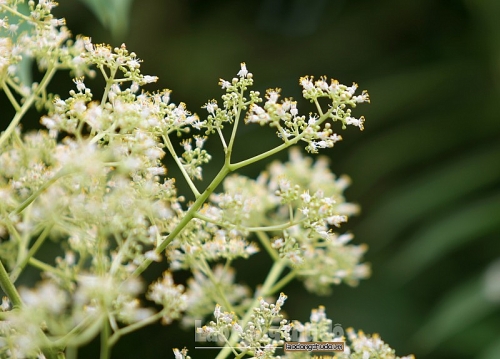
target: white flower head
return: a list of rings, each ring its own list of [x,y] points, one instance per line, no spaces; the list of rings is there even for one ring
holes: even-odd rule
[[[240,64],[241,65],[241,69],[240,70],[237,74],[239,76],[243,78],[247,77],[247,76],[249,73],[246,67],[245,61]]]
[[[221,316],[222,312],[221,314],[221,306],[218,304],[216,304],[216,306],[213,315],[214,313],[214,317],[217,319]]]

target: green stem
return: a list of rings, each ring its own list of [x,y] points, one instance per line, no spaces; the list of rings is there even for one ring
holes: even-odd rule
[[[107,135],[109,134],[111,137],[111,133],[114,132],[117,127],[117,123],[116,121],[109,126],[106,130],[100,132],[93,137],[89,142],[89,144],[93,144],[98,142],[99,140],[103,138]]]
[[[2,261],[0,259],[0,285],[5,294],[8,296],[14,308],[20,308],[23,304],[20,296],[15,287],[11,281]]]
[[[47,226],[40,235],[35,242],[19,265],[12,271],[10,277],[13,284],[17,279],[28,263],[30,259],[34,256],[40,247],[44,242],[54,225],[52,224]]]
[[[43,91],[56,72],[57,68],[56,66],[51,66],[45,74],[42,80],[36,89],[26,100],[23,104],[21,108],[16,113],[6,130],[2,134],[0,137],[0,146],[8,139],[19,123],[22,118],[33,103],[39,94],[39,93]]]
[[[323,112],[321,107],[319,103],[317,98],[314,98],[314,102],[316,106],[318,113],[320,116],[321,117],[323,116]]]
[[[162,135],[162,137],[167,148],[181,172],[189,186],[196,198],[200,196],[200,194],[198,190],[189,176],[184,167],[180,161],[178,156],[177,155],[168,135]]]
[[[254,227],[242,227],[246,230],[252,232],[258,232],[263,231],[267,232],[276,231],[281,231],[289,228],[302,223],[305,222],[306,218],[304,218],[298,221],[292,221],[280,224],[270,226]]]
[[[73,346],[68,346],[66,349],[66,359],[77,359],[78,350],[77,347]]]
[[[287,143],[284,143],[278,146],[259,155],[249,158],[249,159],[232,164],[229,165],[230,170],[233,171],[251,164],[271,156],[279,152],[280,152],[294,144],[296,144],[304,135],[300,135],[291,140]]]
[[[238,226],[239,229],[250,232],[262,232],[281,231],[304,222],[307,219],[305,218],[298,221],[287,222],[280,224],[268,226],[252,227]],[[221,222],[215,220],[198,212],[194,214],[194,217],[200,219],[209,223],[215,224],[219,226],[226,226],[228,225]]]
[[[66,274],[59,270],[35,258],[31,257],[28,261],[29,264],[43,271],[50,272],[62,277],[66,277]]]
[[[210,267],[204,258],[202,259],[201,260],[201,265],[203,268],[204,273],[206,274],[212,283],[215,287],[218,295],[219,295],[219,299],[221,299],[223,303],[222,303],[226,310],[230,312],[234,312],[234,308],[233,307],[227,299],[225,293],[221,290],[220,286],[220,282],[216,280]]]
[[[198,211],[208,198],[223,180],[227,175],[230,171],[227,165],[224,165],[217,175],[208,186],[205,191],[201,194],[191,206],[179,223],[174,229],[157,247],[155,251],[160,255],[165,249],[177,236],[184,228],[194,217],[196,212]],[[137,276],[141,274],[152,262],[152,260],[147,259],[134,271],[134,275]]]
[[[257,231],[256,234],[260,242],[274,261],[278,261],[280,259],[278,254],[276,250],[271,246],[269,237],[265,232],[261,231]]]
[[[220,128],[217,128],[217,132],[221,141],[224,151],[224,153],[227,153],[227,149],[228,149],[225,139]]]
[[[235,121],[233,127],[230,140],[228,146],[226,154],[226,163],[230,163],[231,156],[234,143],[236,136],[238,126],[241,114],[242,106],[243,108],[243,102],[242,104],[244,89],[242,88],[240,92],[239,101],[237,108],[237,112],[235,117]]]
[[[101,101],[101,106],[105,104],[106,101],[111,87],[114,83],[114,76],[115,76],[118,69],[119,68],[111,68],[109,77],[106,80],[106,85]],[[104,70],[105,69],[101,68],[101,71],[104,72]]]
[[[2,81],[2,86],[1,86],[9,100],[17,113],[18,110],[19,112],[21,108],[13,95],[5,81]]]
[[[235,163],[229,165],[229,170],[234,171],[240,168],[261,160],[271,156],[297,143],[306,135],[305,131],[302,132],[292,139],[278,146],[259,155],[257,155],[246,160]],[[318,120],[318,124],[322,123],[329,118],[334,108],[332,108],[326,112],[327,113],[322,114]]]
[[[109,359],[110,357],[110,351],[111,347],[108,340],[109,340],[110,332],[110,326],[109,322],[106,316],[103,320],[103,326],[101,332],[101,342],[100,355],[100,359]]]
[[[18,214],[20,213],[27,207],[46,189],[60,178],[68,174],[70,172],[63,169],[46,182],[42,184],[43,185],[39,188],[28,197],[14,212],[13,210],[13,214]]]
[[[53,342],[53,347],[59,348],[63,348],[67,346],[71,346],[76,347],[81,346],[90,342],[102,329],[102,321],[107,319],[103,314],[99,314],[96,316],[90,315],[77,325],[68,333],[61,338],[58,339]]]
[[[284,277],[280,280],[270,289],[269,288],[269,293],[270,295],[275,293],[279,291],[296,277],[297,273],[297,272],[296,268],[290,272]]]
[[[163,312],[159,312],[149,317],[122,328],[115,332],[109,337],[108,342],[111,347],[119,340],[121,336],[135,331],[141,328],[149,325],[159,320],[163,316]]]
[[[0,6],[4,11],[9,12],[19,17],[25,21],[28,22],[32,22],[33,20],[33,18],[27,16],[16,10],[15,9],[3,4],[0,5]]]

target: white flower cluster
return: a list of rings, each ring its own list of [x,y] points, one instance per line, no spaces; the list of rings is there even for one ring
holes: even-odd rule
[[[163,306],[162,315],[162,322],[165,324],[169,324],[174,320],[180,318],[182,313],[187,307],[187,297],[184,293],[184,287],[181,285],[176,285],[170,272],[166,271],[163,275],[163,278],[152,284],[151,285],[147,294],[147,298]]]
[[[381,340],[378,334],[374,334],[369,336],[360,331],[356,332],[351,328],[347,328],[347,338],[334,332],[335,328],[332,325],[332,321],[326,317],[325,308],[320,306],[318,309],[313,309],[310,317],[310,321],[303,324],[295,320],[292,327],[300,333],[297,341],[330,342],[345,342],[344,351],[333,355],[332,359],[369,359],[373,358],[388,359],[414,359],[413,355],[401,357],[395,355],[395,350]],[[285,358],[293,359],[302,359],[311,358],[315,353],[301,352],[287,352]]]
[[[393,350],[390,346],[383,341],[378,334],[374,334],[371,336],[366,335],[363,331],[359,331],[356,333],[351,327],[347,331],[347,336],[350,342],[350,346],[341,354],[335,356],[336,359],[367,359],[375,357],[382,359],[414,359],[413,355],[404,356],[402,357],[396,356],[394,348]]]
[[[296,142],[300,140],[307,142],[306,150],[315,153],[321,148],[330,148],[343,137],[334,133],[328,120],[341,121],[344,129],[348,125],[353,125],[363,130],[364,117],[357,119],[351,116],[351,110],[348,106],[355,107],[357,103],[369,102],[368,92],[363,91],[361,95],[354,96],[357,87],[356,83],[349,87],[339,84],[337,80],[332,80],[329,86],[323,76],[317,81],[313,82],[313,77],[306,76],[301,78],[299,82],[303,88],[303,97],[315,103],[318,113],[309,115],[309,117],[299,115],[296,101],[286,98],[278,104],[281,89],[271,89],[267,91],[265,105],[262,107],[252,102],[246,118],[247,122],[258,123],[262,125],[267,124],[278,129],[278,135],[287,143],[291,141]],[[328,110],[324,112],[319,103],[318,98],[327,98],[331,103]]]
[[[300,334],[293,340],[306,342],[309,341],[319,341],[323,342],[334,341],[344,339],[336,336],[333,332],[332,320],[326,317],[325,307],[321,306],[320,307],[311,311],[310,321],[303,324],[298,321],[293,321],[293,328]]]
[[[348,177],[344,176],[337,178],[330,172],[327,161],[321,157],[314,164],[309,157],[303,157],[297,148],[293,148],[290,153],[290,161],[285,163],[275,162],[255,180],[239,175],[229,176],[224,182],[224,193],[211,195],[211,204],[202,209],[201,213],[207,222],[206,227],[211,228],[215,225],[219,227],[231,229],[229,233],[248,236],[253,232],[267,232],[275,236],[270,245],[283,257],[289,259],[291,265],[296,268],[298,277],[305,281],[307,289],[322,294],[328,293],[330,286],[344,281],[350,285],[356,285],[359,279],[368,277],[370,272],[368,265],[359,263],[366,249],[365,245],[353,245],[349,243],[353,237],[351,233],[337,234],[332,229],[338,227],[352,215],[357,213],[359,206],[345,201],[343,192],[350,182]],[[184,250],[176,250],[174,258],[182,262],[197,257],[202,252],[206,257],[212,248],[213,258],[224,251],[223,246],[238,248],[237,244],[229,241],[221,242],[217,235],[207,239],[211,245],[207,247],[199,235],[194,238],[198,243],[195,248],[190,241],[191,256]],[[324,183],[331,184],[325,188]]]
[[[278,347],[291,338],[293,325],[279,313],[287,296],[281,294],[274,304],[262,299],[273,295],[294,278],[303,280],[308,290],[325,295],[333,285],[343,282],[353,285],[369,275],[369,268],[360,262],[366,246],[349,244],[353,235],[334,232],[359,208],[345,200],[343,192],[350,182],[346,176],[336,177],[329,170],[327,160],[320,158],[315,162],[292,147],[289,163],[275,162],[255,180],[231,173],[305,140],[309,153],[333,146],[341,137],[332,131],[332,121],[363,128],[364,117],[352,118],[351,108],[369,100],[367,92],[355,96],[357,85],[348,87],[327,79],[300,78],[304,97],[315,104],[318,112],[307,117],[299,114],[296,101],[286,98],[279,103],[280,89],[267,90],[265,104],[258,91],[249,91],[254,77],[243,62],[232,81],[219,80],[224,93],[220,104],[211,99],[203,106],[208,114],[205,120],[188,111],[184,103],[170,103],[170,89],[150,93],[141,89],[158,78],[140,73],[141,60],[124,45],[115,48],[80,37],[72,40],[63,20],[55,19],[51,12],[56,3],[50,0],[28,1],[28,14],[18,6],[23,0],[0,0],[0,28],[11,35],[0,38],[0,88],[17,112],[0,138],[0,284],[7,295],[0,307],[0,356],[9,358],[62,357],[65,349],[83,346],[100,333],[103,357],[109,356],[110,348],[124,335],[159,320],[166,324],[179,319],[185,326],[210,315],[215,304],[215,321],[200,329],[203,334],[222,338],[226,347],[220,352],[224,359],[236,344],[238,357],[274,358]],[[285,143],[241,162],[232,162],[238,123],[244,120],[274,127]],[[262,286],[255,293],[237,282],[232,262],[239,258],[248,259],[263,248],[275,262]],[[224,150],[224,165],[204,191],[198,190],[192,179],[202,180],[202,166],[213,158],[203,147],[208,135],[217,134]],[[391,352],[374,337],[349,334],[354,346],[345,355],[366,355]],[[56,71],[70,69],[75,87],[67,96],[48,94],[47,87]],[[331,324],[321,308],[313,312],[310,324],[295,326],[313,334],[316,340],[332,339],[326,328]],[[33,104],[44,113],[40,121],[47,129],[32,133],[22,133],[19,123]],[[167,178],[167,166],[177,166],[191,190],[194,200],[188,203],[177,192],[174,178]],[[159,280],[144,286],[140,275],[153,262],[161,262],[166,255],[169,268]],[[16,281],[28,265],[40,270],[43,280],[32,288],[16,287]],[[41,74],[41,83],[23,84],[21,61],[34,59]],[[49,238],[59,241],[63,254],[42,260],[38,252]],[[104,93],[98,100],[84,79],[98,74],[104,78]],[[185,269],[193,273],[186,286],[176,284],[171,271]],[[170,137],[181,137],[182,154],[178,155]],[[187,349],[174,349],[175,359],[188,359]],[[147,307],[141,297],[159,306],[158,311]],[[224,126],[232,126],[231,138],[226,142]],[[331,103],[325,112],[318,103],[325,98]],[[201,135],[191,135],[192,129],[205,132]],[[215,192],[222,183],[223,192]]]
[[[187,300],[186,304],[187,308],[185,314],[182,319],[182,324],[186,327],[192,327],[195,320],[209,316],[211,314],[214,303],[225,301],[234,307],[238,306],[247,308],[250,303],[251,291],[249,287],[241,284],[234,283],[236,274],[234,268],[228,268],[219,264],[214,267],[212,280],[200,270],[194,271],[193,278],[189,279],[186,292]],[[221,297],[220,292],[225,293],[225,298]]]
[[[281,293],[275,304],[271,304],[259,297],[259,306],[251,309],[252,313],[248,321],[241,325],[237,322],[237,318],[234,313],[222,312],[221,306],[217,304],[214,313],[215,320],[197,330],[199,333],[215,339],[217,338],[223,342],[230,340],[229,334],[237,337],[237,349],[240,353],[251,355],[257,358],[275,358],[275,352],[278,346],[282,346],[285,340],[290,340],[290,332],[292,327],[288,322],[280,313],[282,307],[287,297],[285,294]]]

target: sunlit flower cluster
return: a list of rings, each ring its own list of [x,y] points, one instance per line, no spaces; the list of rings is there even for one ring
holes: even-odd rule
[[[199,333],[222,341],[221,359],[233,353],[239,357],[275,358],[279,346],[292,338],[294,327],[318,340],[333,339],[323,307],[312,312],[310,323],[302,324],[285,319],[280,311],[287,297],[282,292],[275,301],[271,298],[293,279],[302,280],[308,290],[322,295],[341,282],[353,285],[369,275],[369,267],[360,262],[367,247],[351,243],[352,233],[337,233],[339,227],[358,211],[358,206],[345,200],[343,193],[350,180],[345,176],[335,177],[323,157],[314,162],[293,145],[306,141],[305,150],[313,153],[332,146],[342,138],[331,129],[336,121],[363,129],[364,119],[352,117],[351,108],[370,99],[365,91],[356,96],[357,85],[345,86],[334,80],[300,78],[304,97],[316,105],[316,114],[300,115],[295,99],[280,99],[281,89],[269,89],[262,100],[259,92],[249,90],[255,80],[244,62],[232,80],[220,80],[221,100],[210,99],[203,107],[204,118],[188,111],[185,103],[172,104],[169,90],[147,91],[144,87],[156,82],[158,77],[141,74],[141,59],[124,45],[116,47],[94,43],[87,37],[72,39],[63,19],[57,19],[50,13],[57,4],[50,0],[29,1],[24,9],[21,0],[0,0],[0,89],[16,112],[0,138],[0,284],[6,295],[0,306],[0,356],[8,358],[63,358],[66,348],[75,356],[77,348],[100,336],[102,357],[109,357],[110,350],[122,336],[159,320],[166,325],[178,320],[186,327],[213,315],[215,320],[200,328]],[[284,143],[240,162],[233,161],[239,123],[244,122],[271,126]],[[261,286],[253,289],[241,283],[234,269],[234,260],[250,260],[260,251],[270,256],[273,264]],[[341,355],[363,359],[372,353],[389,356],[393,351],[377,338],[349,332],[352,348]],[[209,185],[202,189],[203,167],[213,158],[204,145],[209,135],[221,140],[224,163]],[[291,147],[288,163],[274,162],[254,180],[236,171]],[[74,88],[67,94],[48,93],[49,83],[58,70],[70,70]],[[46,129],[33,132],[22,132],[20,122],[33,106],[42,113],[40,122]],[[154,261],[168,268],[159,279],[145,284],[141,275]],[[40,271],[40,281],[30,288],[16,283],[28,266]],[[27,67],[21,62],[34,60],[40,83],[25,83]],[[39,251],[50,239],[62,247],[49,259]],[[100,75],[104,81],[102,92],[91,88],[90,76]],[[182,284],[176,284],[177,271],[183,269],[193,275]],[[175,359],[189,359],[186,348],[173,350]],[[178,194],[176,182],[186,182],[191,193]],[[179,178],[168,177],[167,167],[179,169]]]
[[[292,327],[288,322],[280,313],[281,309],[287,297],[285,294],[281,293],[275,303],[269,303],[262,298],[258,298],[258,306],[251,308],[251,314],[247,323],[243,326],[239,323],[234,313],[223,312],[221,306],[217,304],[213,314],[215,321],[211,321],[209,324],[197,329],[198,333],[202,334],[211,339],[218,339],[221,343],[229,340],[231,336],[238,338],[237,350],[241,353],[251,355],[257,358],[275,358],[275,354],[277,347],[282,346],[285,340],[290,340],[290,332]]]

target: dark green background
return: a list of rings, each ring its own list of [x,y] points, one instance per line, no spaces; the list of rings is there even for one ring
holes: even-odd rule
[[[159,84],[147,87],[151,90],[166,87],[172,89],[174,102],[186,102],[190,110],[203,115],[202,105],[209,99],[220,97],[219,78],[231,79],[239,69],[239,63],[245,60],[261,92],[270,87],[283,87],[282,95],[300,99],[299,77],[305,75],[327,75],[349,85],[353,80],[370,92],[372,103],[357,108],[354,114],[367,116],[366,130],[360,133],[354,129],[341,132],[344,139],[330,152],[332,172],[350,174],[354,183],[347,193],[348,199],[362,204],[363,213],[344,227],[356,233],[355,242],[371,246],[366,258],[373,266],[373,277],[354,289],[343,285],[335,288],[332,296],[320,298],[307,294],[299,282],[284,288],[289,297],[285,309],[291,318],[305,321],[311,308],[324,303],[329,317],[346,328],[351,326],[369,333],[377,332],[401,355],[413,353],[419,358],[471,358],[492,359],[500,357],[500,295],[493,301],[485,298],[485,271],[491,263],[499,258],[500,204],[500,123],[499,118],[500,40],[500,3],[496,0],[416,0],[408,1],[386,0],[205,1],[139,0],[132,3],[129,19],[118,16],[116,21],[129,31],[112,36],[82,2],[62,0],[56,14],[66,17],[70,30],[93,37],[93,42],[107,42],[117,46],[124,42],[144,60],[142,73],[160,76]],[[194,347],[194,333],[158,325],[124,338],[114,350],[113,358],[173,358],[171,347]],[[237,156],[241,159],[269,148],[274,138],[273,131],[254,126],[241,129]],[[249,284],[263,280],[268,263],[264,255],[239,264],[241,279]],[[207,143],[213,156],[222,152],[216,138]],[[247,175],[257,175],[266,164],[258,164],[244,170]],[[97,357],[96,347],[81,351],[81,358]],[[214,352],[191,350],[192,358],[213,356]],[[205,169],[206,179],[214,175],[218,161]],[[306,101],[300,101],[298,107],[310,111]],[[150,271],[151,279],[163,269],[159,267]]]

